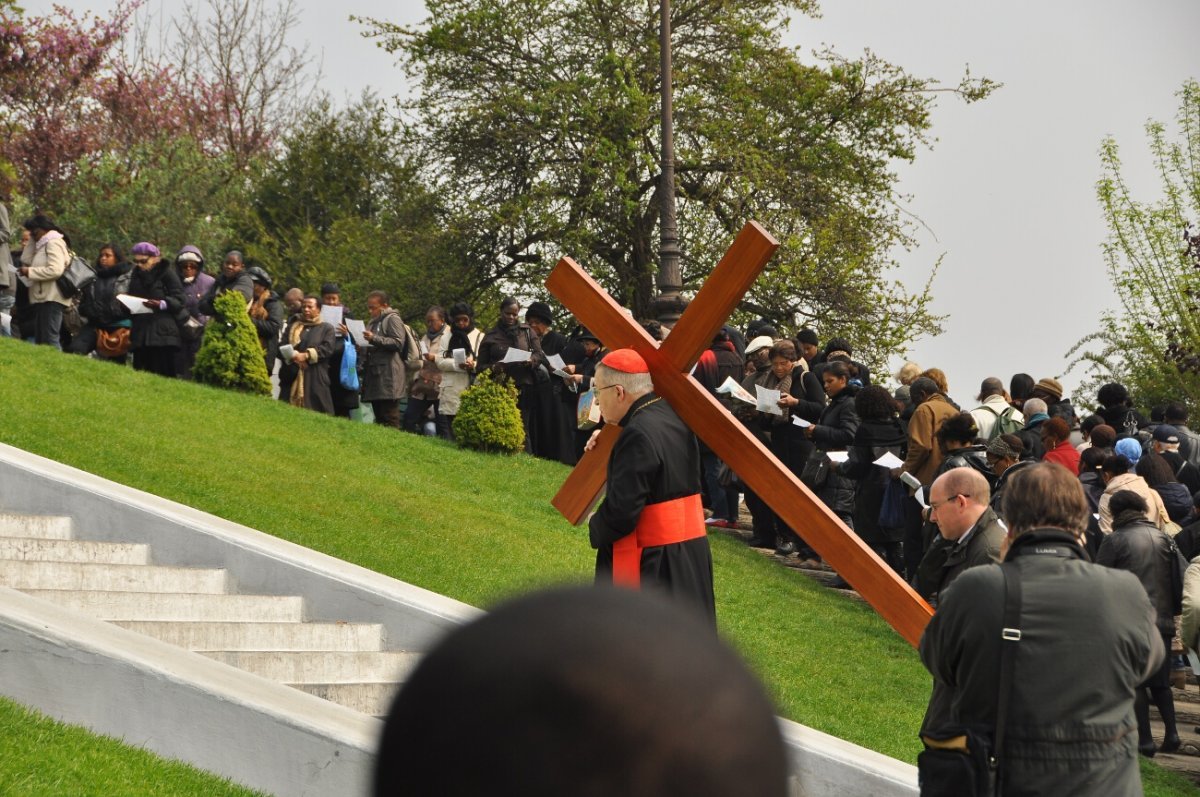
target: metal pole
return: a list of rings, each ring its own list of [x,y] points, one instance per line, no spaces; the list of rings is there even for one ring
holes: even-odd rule
[[[660,194],[661,200],[659,266],[657,281],[659,294],[654,303],[655,313],[660,322],[671,326],[677,321],[685,306],[680,296],[682,281],[680,272],[675,192],[672,95],[673,95],[671,37],[670,0],[660,0],[661,109],[661,145]]]

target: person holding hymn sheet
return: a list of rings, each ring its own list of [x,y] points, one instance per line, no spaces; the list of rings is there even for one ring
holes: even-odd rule
[[[407,339],[404,323],[399,313],[390,307],[388,294],[380,289],[367,294],[366,305],[370,317],[362,336],[368,343],[364,356],[363,399],[371,404],[375,423],[402,429],[399,401],[405,396],[408,382],[404,358],[404,351]]]
[[[317,296],[305,296],[300,315],[293,318],[285,332],[279,355],[281,361],[279,399],[292,405],[334,415],[334,405],[330,390],[330,375],[326,362],[333,354],[337,345],[333,327],[321,319],[320,300]]]
[[[706,534],[701,497],[699,447],[695,436],[665,400],[654,394],[652,378],[645,360],[632,349],[619,349],[605,356],[598,367],[592,384],[605,422],[623,427],[608,461],[606,498],[589,520],[590,543],[597,550],[596,581],[637,589],[645,584],[695,607],[715,626],[712,558]]]
[[[490,368],[494,375],[504,375],[513,381],[518,390],[518,403],[525,432],[525,451],[536,455],[541,449],[537,436],[540,427],[538,416],[541,410],[539,393],[537,387],[539,381],[548,382],[550,373],[544,368],[546,361],[537,335],[528,324],[519,322],[521,304],[513,296],[502,299],[500,317],[497,323],[483,338],[477,351],[477,372]],[[529,352],[527,358],[519,352]]]

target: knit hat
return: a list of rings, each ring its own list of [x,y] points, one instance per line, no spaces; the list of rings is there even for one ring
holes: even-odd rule
[[[987,452],[1001,459],[1008,459],[1019,460],[1022,452],[1018,451],[1005,441],[1002,436],[998,435],[986,444],[986,448]]]
[[[1124,456],[1132,464],[1136,464],[1141,457],[1143,452],[1141,444],[1136,439],[1130,438],[1125,438],[1117,441],[1114,450],[1116,454]]]
[[[649,373],[649,368],[642,356],[632,349],[627,348],[616,350],[611,352],[602,359],[602,364],[615,370],[625,373]]]
[[[185,245],[180,251],[176,258],[176,262],[192,262],[202,264],[204,263],[204,258],[201,251],[196,246],[190,245]]]
[[[1063,388],[1061,384],[1058,380],[1051,378],[1042,378],[1034,386],[1033,390],[1040,390],[1054,397],[1055,401],[1061,400],[1063,393]]]
[[[143,241],[134,245],[131,250],[131,255],[154,257],[160,257],[160,249],[152,243]]]
[[[774,341],[771,337],[763,335],[754,338],[747,344],[744,355],[749,356],[763,349],[767,349],[774,345]]]
[[[527,324],[531,319],[539,319],[552,326],[554,321],[553,313],[547,303],[536,301],[530,304],[525,313],[525,319]]]

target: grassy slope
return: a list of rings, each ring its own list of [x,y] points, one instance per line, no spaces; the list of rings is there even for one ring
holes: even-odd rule
[[[126,797],[251,797],[256,794],[219,777],[178,762],[168,761],[142,749],[127,746],[112,738],[96,736],[82,729],[65,725],[0,697],[0,736],[3,740],[3,754],[0,758],[0,793],[17,797],[73,795],[77,797],[100,797],[111,795]]]
[[[147,375],[0,339],[0,403],[8,408],[0,432],[1,441],[198,508],[478,606],[543,585],[590,580],[592,556],[584,530],[568,526],[548,503],[568,469],[528,457],[481,456],[442,442],[317,415],[273,402]],[[914,762],[919,746],[916,734],[928,695],[928,680],[914,652],[867,607],[823,589],[723,536],[713,537],[719,622],[723,633],[760,673],[784,716],[901,759]],[[61,418],[93,419],[62,425]]]

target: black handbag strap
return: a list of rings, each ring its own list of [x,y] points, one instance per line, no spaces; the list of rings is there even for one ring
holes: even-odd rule
[[[1002,784],[1003,776],[1002,767],[1006,726],[1014,673],[1017,646],[1021,638],[1020,624],[1022,597],[1020,574],[1018,567],[1014,562],[1000,566],[1005,581],[1005,604],[1001,635],[1002,642],[996,723],[991,766],[995,772],[996,794],[1003,794]]]

